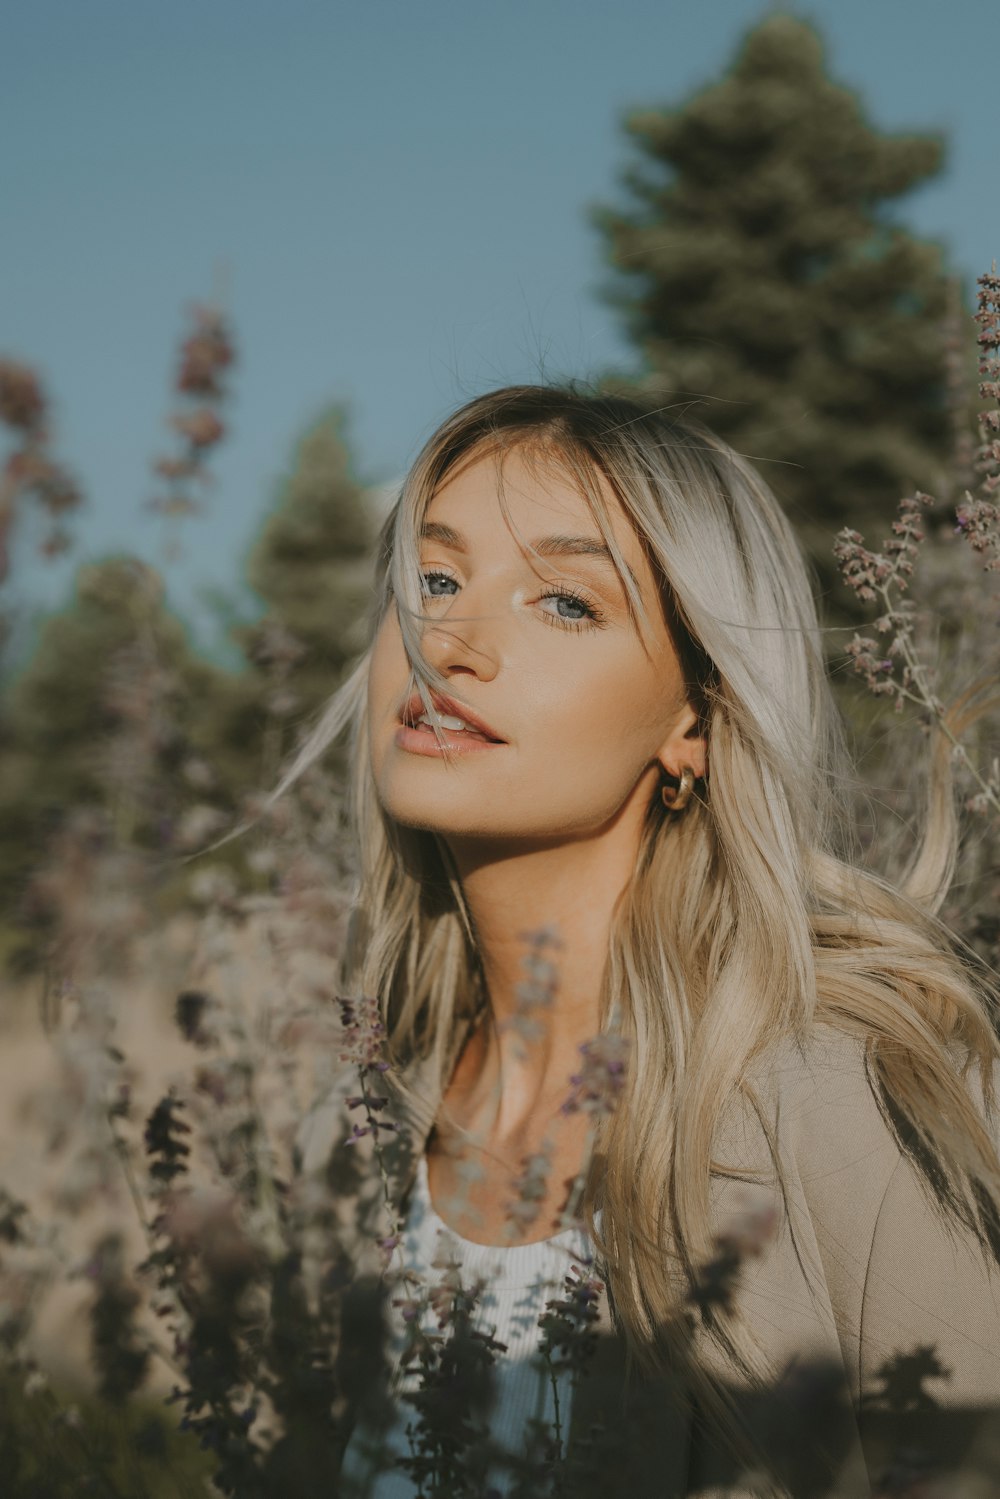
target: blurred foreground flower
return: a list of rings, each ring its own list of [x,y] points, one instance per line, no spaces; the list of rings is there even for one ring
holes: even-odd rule
[[[19,502],[23,497],[32,496],[51,518],[52,525],[40,544],[42,554],[50,557],[58,555],[70,545],[69,535],[62,526],[61,515],[81,505],[82,496],[75,480],[51,455],[47,425],[48,404],[37,373],[27,366],[0,357],[0,422],[14,434],[15,444],[0,470],[0,583],[6,578],[9,569],[8,540]]]
[[[185,405],[170,416],[170,424],[183,443],[178,454],[157,458],[152,465],[154,473],[166,483],[166,489],[148,502],[147,509],[173,520],[201,512],[202,503],[191,487],[196,484],[205,489],[212,481],[204,459],[226,436],[226,427],[219,411],[228,394],[223,377],[235,360],[232,330],[220,307],[196,303],[190,310],[196,328],[183,342],[174,389]],[[175,558],[180,550],[175,536],[168,543],[168,554]]]
[[[582,1059],[578,1072],[570,1076],[571,1090],[560,1109],[565,1114],[583,1112],[592,1115],[597,1119],[608,1116],[614,1112],[627,1078],[627,1064],[631,1045],[626,1037],[605,1033],[579,1046]]]
[[[891,535],[877,552],[867,548],[859,532],[845,527],[839,534],[834,550],[845,582],[863,602],[878,604],[881,611],[872,622],[877,638],[856,634],[846,649],[855,670],[875,696],[892,696],[897,713],[908,702],[928,716],[951,746],[953,759],[973,785],[965,807],[975,813],[1000,814],[1000,770],[994,746],[977,755],[965,736],[972,726],[1000,709],[1000,676],[993,667],[970,683],[950,704],[943,701],[937,689],[938,672],[928,651],[917,638],[923,615],[914,600],[902,597],[909,588],[928,539],[921,512],[935,503],[930,495],[919,492],[900,500]],[[979,495],[967,491],[955,510],[953,533],[964,540],[975,555],[984,558],[983,571],[1000,572],[1000,510],[992,498],[1000,482],[1000,278],[995,271],[980,277],[976,320],[978,329],[980,394],[988,406],[980,412],[980,442],[973,465],[979,477]],[[980,606],[964,612],[959,628],[977,631],[986,625],[991,635],[976,652],[979,662],[997,660],[996,628],[1000,623],[1000,613],[991,620]]]

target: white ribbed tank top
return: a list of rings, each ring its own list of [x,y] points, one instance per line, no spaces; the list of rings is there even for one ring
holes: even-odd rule
[[[442,1273],[431,1266],[443,1248],[459,1266],[463,1288],[484,1280],[485,1288],[476,1309],[475,1327],[492,1333],[508,1350],[496,1358],[491,1435],[504,1451],[521,1458],[526,1450],[526,1422],[532,1419],[553,1423],[554,1401],[549,1371],[537,1353],[540,1334],[538,1321],[547,1301],[563,1294],[563,1282],[573,1263],[582,1263],[593,1253],[590,1238],[583,1230],[569,1229],[545,1241],[513,1246],[484,1245],[462,1238],[447,1227],[434,1210],[429,1193],[426,1156],[420,1156],[401,1243],[406,1265],[431,1285]],[[346,1493],[367,1499],[412,1499],[419,1490],[406,1472],[394,1466],[395,1458],[411,1454],[405,1426],[417,1420],[416,1408],[398,1399],[394,1423],[388,1432],[373,1433],[361,1425],[355,1429],[346,1453],[342,1472]],[[395,1369],[404,1340],[404,1326],[399,1309],[391,1308],[389,1352]],[[560,1374],[557,1383],[563,1441],[568,1430],[571,1395],[570,1375]],[[501,1463],[488,1474],[488,1486],[500,1494],[508,1493],[512,1481]],[[400,1394],[419,1387],[418,1372],[411,1366],[396,1386]],[[427,1331],[437,1331],[436,1319],[429,1311],[424,1323]]]

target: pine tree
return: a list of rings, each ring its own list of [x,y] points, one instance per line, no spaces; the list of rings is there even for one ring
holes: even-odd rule
[[[0,922],[15,921],[30,877],[68,815],[86,808],[102,811],[119,836],[165,852],[176,820],[199,795],[184,779],[190,761],[211,760],[213,772],[219,771],[218,726],[232,716],[233,679],[195,655],[184,627],[167,609],[162,581],[154,569],[132,557],[120,556],[82,566],[77,573],[74,596],[66,608],[45,620],[35,653],[6,692],[0,722],[0,819],[5,831],[0,869]],[[249,784],[246,745],[238,768],[222,764],[223,775],[213,775],[229,807],[229,779]],[[22,951],[27,960],[34,954],[31,942]]]
[[[267,606],[266,622],[244,633],[244,646],[251,655],[262,648],[267,655],[266,624],[285,630],[305,649],[290,671],[289,688],[296,701],[296,713],[311,714],[335,688],[346,664],[364,645],[368,608],[371,603],[376,526],[365,488],[355,476],[346,436],[347,416],[344,407],[335,404],[324,411],[299,439],[289,471],[279,486],[276,503],[251,553],[247,571],[248,581]]]
[[[845,606],[831,554],[834,533],[845,524],[880,535],[900,495],[940,484],[950,445],[944,358],[945,279],[940,246],[909,234],[889,213],[890,205],[939,171],[943,144],[935,134],[882,134],[872,126],[857,95],[833,82],[825,71],[822,45],[813,27],[786,15],[773,15],[749,32],[726,76],[679,106],[634,112],[624,126],[643,156],[623,177],[635,203],[631,212],[593,209],[594,222],[605,232],[615,276],[604,295],[620,308],[646,366],[633,376],[606,378],[605,385],[683,404],[741,451],[757,460],[812,552],[834,614]]]

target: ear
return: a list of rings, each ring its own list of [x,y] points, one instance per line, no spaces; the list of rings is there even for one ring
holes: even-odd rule
[[[698,715],[690,703],[685,703],[669,735],[660,748],[658,758],[664,770],[670,775],[679,778],[683,766],[690,765],[697,779],[703,779],[706,773],[708,760],[706,739],[699,729]]]

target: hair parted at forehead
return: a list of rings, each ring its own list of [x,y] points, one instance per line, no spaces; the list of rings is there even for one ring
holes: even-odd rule
[[[510,386],[473,399],[447,418],[426,442],[410,470],[397,503],[383,527],[377,570],[376,627],[395,600],[404,645],[431,720],[436,719],[429,690],[447,691],[447,682],[426,658],[421,647],[420,526],[431,499],[444,482],[467,463],[491,454],[496,458],[500,505],[511,522],[503,491],[503,458],[515,447],[543,481],[546,465],[558,465],[578,487],[614,560],[634,625],[642,628],[644,607],[612,532],[601,479],[620,503],[661,582],[661,602],[679,654],[691,700],[707,727],[712,711],[725,711],[734,729],[750,737],[783,781],[792,778],[803,808],[816,806],[814,778],[823,763],[832,727],[814,602],[804,554],[777,501],[754,467],[685,413],[688,406],[654,406],[616,395],[583,393],[574,386]]]

